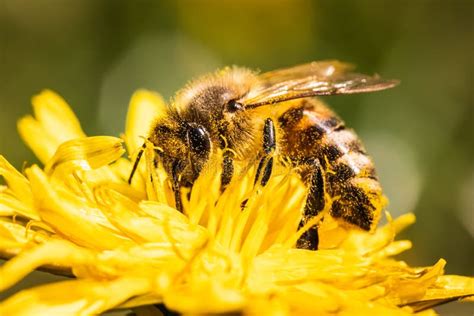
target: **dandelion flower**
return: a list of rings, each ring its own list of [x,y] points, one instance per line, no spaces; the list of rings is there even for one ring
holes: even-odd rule
[[[409,240],[395,240],[395,235],[415,221],[414,214],[407,214],[393,220],[387,215],[389,223],[372,233],[344,228],[328,215],[320,225],[320,250],[312,251],[295,248],[295,243],[305,228],[297,230],[307,191],[305,186],[290,168],[278,164],[266,187],[254,187],[255,167],[251,166],[241,177],[235,177],[224,192],[220,191],[218,171],[204,170],[190,191],[183,193],[184,214],[176,210],[169,179],[160,165],[154,166],[152,145],[148,144],[132,185],[126,182],[133,163],[124,157],[124,143],[133,157],[136,153],[151,122],[164,100],[158,95],[148,91],[137,91],[132,98],[124,136],[120,138],[105,136],[87,137],[74,114],[64,100],[52,91],[44,91],[33,98],[34,114],[21,119],[18,124],[20,134],[44,166],[33,165],[20,173],[0,155],[0,174],[7,184],[0,188],[0,253],[10,259],[0,267],[0,291],[9,288],[35,269],[41,268],[71,276],[69,280],[23,290],[0,303],[0,315],[81,315],[96,314],[113,309],[143,306],[160,306],[162,310],[188,314],[230,313],[285,315],[297,314],[340,315],[402,315],[420,312],[432,315],[430,307],[438,303],[455,299],[472,300],[474,293],[474,278],[444,274],[445,261],[441,259],[432,266],[414,268],[392,257],[412,247]]]

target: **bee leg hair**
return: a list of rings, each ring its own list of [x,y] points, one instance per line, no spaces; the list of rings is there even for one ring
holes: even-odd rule
[[[322,167],[318,159],[314,159],[309,162],[309,166],[312,171],[309,189],[303,216],[299,224],[298,229],[301,229],[310,219],[319,214],[325,207],[324,182]],[[297,248],[312,250],[317,250],[319,241],[318,227],[315,224],[301,235],[296,244]]]
[[[181,212],[183,212],[183,208],[182,204],[180,187],[179,178],[179,171],[178,173],[179,167],[179,162],[175,162],[173,165],[172,170],[172,189],[174,193],[175,203],[176,209]]]
[[[254,184],[259,180],[263,168],[263,174],[260,181],[261,185],[265,186],[270,178],[272,172],[273,166],[273,158],[271,155],[275,150],[276,146],[276,142],[275,129],[272,119],[267,118],[264,125],[263,132],[263,156],[260,161],[258,166]]]
[[[223,192],[228,184],[229,184],[232,178],[234,172],[233,157],[233,153],[230,151],[224,151],[223,156],[222,168],[223,168],[221,176],[221,192]]]

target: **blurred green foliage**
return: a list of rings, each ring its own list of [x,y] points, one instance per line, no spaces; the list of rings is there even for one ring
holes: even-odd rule
[[[447,273],[474,274],[474,237],[473,94],[473,22],[474,2],[468,0],[446,1],[439,0],[393,1],[250,1],[76,1],[44,0],[28,1],[2,0],[0,8],[0,153],[20,169],[24,161],[32,163],[37,161],[16,134],[16,119],[31,112],[30,97],[45,87],[60,93],[73,107],[88,134],[105,134],[118,135],[123,129],[128,100],[135,89],[144,88],[156,90],[169,97],[191,78],[225,65],[236,64],[264,70],[320,59],[339,59],[357,64],[361,72],[381,74],[385,77],[401,79],[402,84],[395,89],[374,94],[333,97],[325,99],[361,136],[376,162],[382,183],[391,202],[390,212],[395,215],[410,211],[416,212],[418,223],[403,235],[412,240],[416,248],[404,256],[413,265],[431,265],[440,257],[447,258]]]

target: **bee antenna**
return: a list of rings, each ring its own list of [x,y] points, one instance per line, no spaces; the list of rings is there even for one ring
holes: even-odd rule
[[[135,172],[142,157],[144,151],[146,147],[147,142],[145,141],[139,150],[139,151],[135,160],[134,163],[132,170],[128,179],[128,184],[130,185]]]

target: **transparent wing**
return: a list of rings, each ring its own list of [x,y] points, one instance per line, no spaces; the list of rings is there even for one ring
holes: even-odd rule
[[[243,99],[239,100],[246,108],[254,108],[259,106],[281,102],[293,99],[322,95],[330,95],[362,93],[383,90],[393,87],[398,84],[398,80],[389,80],[383,79],[376,75],[372,76],[350,72],[353,67],[352,65],[336,61],[323,61],[319,62],[314,62],[289,68],[273,71],[261,74],[258,78],[258,82],[255,86]]]
[[[342,62],[335,60],[328,60],[326,61],[318,61],[276,70],[267,72],[259,75],[259,79],[265,84],[269,86],[279,83],[297,78],[303,78],[313,76],[324,78],[342,74],[354,69],[356,67],[351,64]]]

